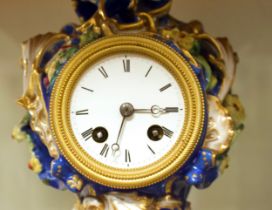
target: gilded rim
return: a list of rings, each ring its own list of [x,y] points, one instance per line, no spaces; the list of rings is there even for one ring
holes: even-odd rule
[[[171,175],[184,165],[199,143],[204,125],[204,114],[205,106],[203,93],[199,82],[190,66],[185,59],[167,45],[157,40],[147,36],[141,35],[113,35],[96,41],[83,48],[65,65],[54,86],[50,103],[50,125],[61,153],[74,168],[83,175],[93,181],[110,187],[122,189],[127,189],[144,187],[161,181]],[[112,54],[121,52],[132,53],[140,53],[148,56],[160,62],[174,76],[182,90],[185,101],[185,110],[186,110],[184,127],[177,141],[171,150],[167,154],[157,161],[145,167],[133,169],[118,169],[107,166],[97,161],[84,151],[77,141],[73,133],[70,123],[70,98],[74,86],[79,78],[87,68],[98,60]]]

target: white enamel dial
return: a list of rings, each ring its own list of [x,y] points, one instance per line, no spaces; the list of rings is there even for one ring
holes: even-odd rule
[[[147,56],[131,53],[124,54],[120,53],[105,58],[97,61],[94,65],[90,66],[80,77],[74,88],[71,98],[70,109],[70,121],[72,129],[76,139],[82,148],[93,158],[99,162],[108,166],[116,168],[129,169],[144,167],[157,161],[170,151],[181,134],[184,125],[185,111],[183,94],[180,87],[173,76],[165,67],[155,60]],[[127,116],[123,116],[126,111],[130,112]]]

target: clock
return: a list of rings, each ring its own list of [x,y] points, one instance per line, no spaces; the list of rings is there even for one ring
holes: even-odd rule
[[[50,125],[60,151],[71,165],[84,176],[93,181],[106,186],[121,189],[128,189],[145,187],[161,181],[168,177],[184,166],[201,142],[201,137],[205,129],[204,125],[205,117],[205,103],[203,91],[197,77],[188,61],[178,52],[163,42],[151,35],[143,34],[131,35],[112,35],[101,38],[85,46],[74,55],[63,68],[55,83],[50,102]]]
[[[79,197],[74,209],[80,210],[87,209],[178,209],[187,210],[191,209],[187,197],[192,186],[203,189],[210,186],[217,177],[228,165],[228,154],[234,138],[243,128],[244,110],[237,96],[232,94],[232,88],[238,57],[226,39],[216,38],[206,33],[201,23],[197,21],[186,23],[180,21],[170,15],[171,0],[130,0],[92,1],[74,0],[74,4],[76,12],[82,22],[78,24],[68,24],[58,33],[49,33],[37,36],[23,43],[22,65],[24,74],[24,94],[17,102],[27,110],[27,114],[13,132],[13,136],[20,141],[26,139],[31,143],[32,155],[29,166],[44,183],[61,190],[69,190]]]

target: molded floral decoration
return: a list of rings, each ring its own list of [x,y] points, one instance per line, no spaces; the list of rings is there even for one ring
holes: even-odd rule
[[[114,209],[131,210],[157,209],[190,210],[190,205],[187,201],[187,196],[192,186],[199,188],[205,188],[211,185],[218,176],[228,165],[228,153],[235,138],[243,128],[245,113],[237,95],[232,94],[231,88],[234,80],[238,58],[226,38],[216,38],[205,32],[201,23],[197,21],[186,23],[177,20],[169,14],[172,2],[168,0],[141,0],[137,1],[119,0],[117,5],[115,0],[105,2],[107,15],[114,26],[118,22],[124,24],[134,23],[137,18],[136,14],[144,12],[154,19],[157,31],[156,36],[167,41],[169,46],[183,54],[203,81],[203,88],[207,94],[208,112],[208,126],[204,141],[198,151],[183,170],[175,174],[158,185],[151,186],[133,191],[126,191],[116,190],[99,185],[83,176],[71,166],[58,149],[49,124],[49,102],[54,84],[65,64],[81,49],[88,44],[106,35],[107,31],[104,26],[96,23],[94,17],[98,8],[94,1],[73,0],[73,4],[81,22],[80,24],[69,24],[63,27],[60,32],[39,35],[22,43],[22,63],[24,87],[23,95],[17,102],[26,109],[26,115],[18,126],[14,128],[13,137],[19,141],[27,140],[31,146],[31,156],[28,166],[46,184],[60,190],[69,190],[77,195],[78,201],[73,210],[110,210]],[[113,27],[114,33],[121,30],[117,27]],[[122,32],[131,32],[126,27]]]

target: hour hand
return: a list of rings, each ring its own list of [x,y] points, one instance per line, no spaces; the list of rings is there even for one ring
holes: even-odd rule
[[[134,109],[134,112],[137,113],[150,113],[154,115],[158,115],[166,113],[170,113],[179,112],[179,108],[177,107],[170,107],[162,108],[157,105],[152,106],[150,109]]]

